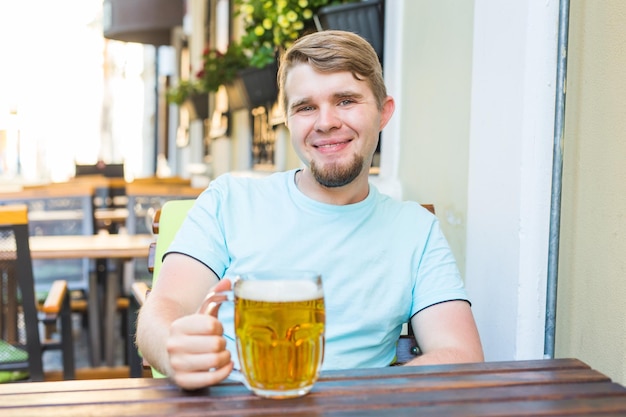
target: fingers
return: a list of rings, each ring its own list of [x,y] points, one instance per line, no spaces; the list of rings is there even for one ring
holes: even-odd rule
[[[217,292],[222,291],[226,291],[231,289],[231,283],[230,279],[226,278],[222,278],[211,290]]]
[[[181,317],[173,322],[170,328],[170,338],[179,336],[202,335],[216,335],[221,336],[223,333],[223,328],[221,323],[216,317],[200,314],[193,314]]]
[[[229,364],[231,360],[230,352],[226,350],[222,350],[218,352],[199,353],[177,352],[170,354],[170,362],[171,368],[177,372],[192,372],[205,371],[211,369],[217,369]]]
[[[176,372],[171,378],[177,385],[184,389],[191,390],[198,389],[217,384],[227,378],[233,369],[233,363],[232,361],[220,368],[217,368],[213,370],[193,372]]]
[[[228,376],[232,369],[231,353],[226,349],[226,342],[223,336],[223,329],[221,323],[213,317],[199,314],[195,314],[176,320],[172,324],[166,346],[169,358],[171,372],[170,376],[176,384],[185,389],[195,389],[217,384]]]
[[[225,350],[226,346],[226,342],[221,332],[218,334],[186,334],[177,332],[171,334],[167,341],[166,348],[170,356],[179,353],[199,354],[208,353],[218,353]]]

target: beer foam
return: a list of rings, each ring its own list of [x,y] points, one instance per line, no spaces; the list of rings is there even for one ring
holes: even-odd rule
[[[252,300],[270,302],[288,302],[314,300],[323,297],[323,293],[322,289],[318,287],[316,283],[310,281],[278,280],[265,280],[261,281],[249,280],[240,282],[236,291],[237,297]]]

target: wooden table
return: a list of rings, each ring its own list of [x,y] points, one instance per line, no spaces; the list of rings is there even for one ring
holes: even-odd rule
[[[31,236],[29,243],[32,259],[60,259],[89,258],[99,260],[114,259],[123,262],[134,258],[147,257],[149,252],[149,245],[154,239],[152,235],[145,234],[141,235],[100,234],[96,235],[52,236]],[[105,361],[108,366],[113,366],[116,337],[114,331],[117,297],[119,293],[119,280],[106,278],[108,274],[105,268],[97,274],[90,274],[89,283],[88,306],[89,326],[91,353],[91,362],[93,366],[98,366],[102,358],[101,343],[105,343]],[[104,322],[100,320],[101,314],[98,290],[100,286],[98,280],[104,285],[103,304]],[[104,323],[104,331],[100,330]]]
[[[255,397],[240,383],[227,383],[196,392],[184,392],[164,379],[120,379],[50,382],[0,385],[0,413],[3,417],[31,415],[39,417],[58,416],[220,416],[411,416],[567,416],[622,416],[626,415],[626,388],[613,382],[609,378],[576,359],[545,360],[414,367],[403,367],[323,372],[310,394],[301,398],[285,400],[272,400]]]
[[[126,219],[128,218],[129,212],[127,208],[96,208],[94,212],[94,217],[97,225],[96,230],[104,229],[107,230],[115,230],[115,234],[121,227],[125,227]]]
[[[155,239],[149,234],[131,235],[111,234],[100,234],[96,235],[31,236],[29,241],[32,259],[48,259],[94,258],[128,258],[144,257],[148,255],[149,245]]]

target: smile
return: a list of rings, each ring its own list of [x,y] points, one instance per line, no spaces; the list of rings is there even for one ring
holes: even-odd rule
[[[315,148],[322,149],[332,149],[345,146],[346,145],[350,143],[349,139],[348,141],[338,142],[329,143],[314,145]]]

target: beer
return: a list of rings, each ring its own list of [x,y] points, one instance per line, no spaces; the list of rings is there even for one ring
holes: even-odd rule
[[[241,280],[236,282],[234,290],[235,296],[235,328],[238,352],[241,367],[251,389],[259,395],[281,398],[303,395],[309,391],[317,379],[320,367],[323,359],[325,315],[323,292],[320,280],[318,276],[316,280]]]

